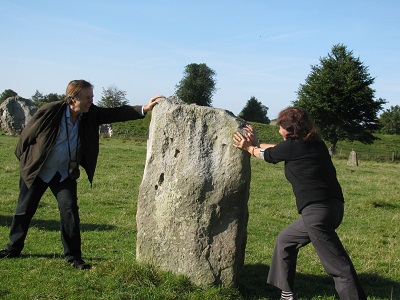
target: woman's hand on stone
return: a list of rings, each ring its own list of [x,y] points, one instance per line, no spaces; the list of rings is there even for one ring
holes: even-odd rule
[[[251,146],[251,141],[245,136],[241,133],[240,132],[236,132],[233,137],[233,146],[240,149],[248,151],[247,150],[247,148]]]
[[[248,125],[244,128],[246,132],[247,131],[246,137],[251,141],[251,145],[257,147],[259,146],[259,142],[258,140],[257,133],[253,126],[248,124]]]

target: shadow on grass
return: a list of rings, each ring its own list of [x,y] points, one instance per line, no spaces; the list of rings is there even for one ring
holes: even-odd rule
[[[20,259],[39,258],[52,259],[66,261],[64,262],[68,265],[71,263],[67,263],[63,254],[53,254],[55,253],[49,254],[26,254],[22,253],[19,257],[12,259]],[[104,261],[108,261],[108,259],[103,257],[87,257],[89,258],[83,257],[83,259],[91,264],[96,263],[102,262]],[[1,296],[0,298],[1,300]]]
[[[240,292],[245,299],[255,299],[262,298],[279,299],[280,295],[280,291],[271,286],[266,283],[269,270],[269,266],[261,264],[254,265],[245,265],[241,274],[238,287]]]
[[[39,229],[43,229],[51,231],[59,231],[60,229],[60,224],[59,220],[40,220],[33,218],[30,227],[35,227]],[[97,231],[105,231],[112,230],[116,228],[117,227],[113,225],[103,224],[89,224],[81,223],[80,227],[82,232]],[[5,226],[9,227],[12,221],[13,216],[6,216],[0,215],[0,226]]]
[[[269,266],[260,264],[254,265],[245,265],[239,281],[239,290],[245,299],[261,299],[265,298],[272,299],[279,299],[280,295],[280,290],[266,283],[267,277],[269,270]],[[328,297],[337,296],[334,286],[334,281],[329,275],[317,275],[297,273],[295,283],[295,291],[298,297],[302,299],[311,299],[320,296],[324,296]],[[400,299],[400,283],[383,277],[376,274],[360,274],[359,277],[361,282],[368,297],[372,297],[386,299]]]

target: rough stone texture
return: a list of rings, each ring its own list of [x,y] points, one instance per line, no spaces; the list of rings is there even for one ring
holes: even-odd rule
[[[12,135],[19,135],[25,126],[25,125],[36,112],[38,108],[33,101],[17,96],[7,98],[0,106],[0,122],[2,130],[6,133]]]
[[[215,285],[234,286],[243,266],[247,235],[248,201],[251,175],[250,162],[250,155],[232,146],[232,138],[234,133],[243,126],[243,122],[227,111],[219,109],[186,104],[175,99],[171,98],[160,102],[153,110],[149,131],[145,169],[139,192],[137,214],[137,247],[136,256],[138,261],[152,264],[171,272],[185,275],[198,285]]]
[[[112,124],[101,124],[99,127],[99,134],[100,136],[109,138],[112,137],[113,133]]]
[[[347,164],[349,166],[358,166],[358,161],[357,154],[354,150],[350,152],[349,158]]]

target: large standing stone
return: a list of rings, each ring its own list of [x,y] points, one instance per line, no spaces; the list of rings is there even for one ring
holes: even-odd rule
[[[149,131],[145,169],[139,192],[137,214],[137,248],[136,256],[138,261],[153,264],[163,269],[188,276],[197,285],[208,285],[212,284],[228,286],[235,285],[238,274],[243,266],[246,241],[246,232],[248,217],[248,200],[251,175],[250,156],[232,146],[232,135],[245,124],[227,111],[219,109],[194,105],[188,105],[175,99],[162,100],[153,110]]]
[[[7,98],[0,106],[0,122],[2,130],[7,134],[16,135],[20,134],[25,125],[36,112],[38,108],[33,101],[17,96]]]

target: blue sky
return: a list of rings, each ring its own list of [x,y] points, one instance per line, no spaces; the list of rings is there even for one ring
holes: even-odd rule
[[[145,104],[152,95],[159,94],[169,96],[174,94],[176,84],[182,79],[185,66],[192,63],[205,63],[216,72],[217,90],[214,95],[212,105],[238,114],[252,95],[269,108],[268,117],[274,119],[280,110],[290,105],[296,98],[296,92],[311,71],[311,65],[319,64],[319,59],[326,56],[335,44],[343,44],[368,67],[369,74],[376,79],[372,88],[376,90],[375,97],[387,99],[388,103],[385,108],[400,104],[400,1],[338,0],[239,1],[233,0],[171,1],[88,0],[75,1],[35,0],[0,0],[0,92],[11,88],[24,98],[30,98],[38,89],[42,94],[54,93],[63,94],[69,81],[75,79],[86,79],[95,86],[95,101],[100,100],[103,89],[113,85],[126,92],[131,104]]]

